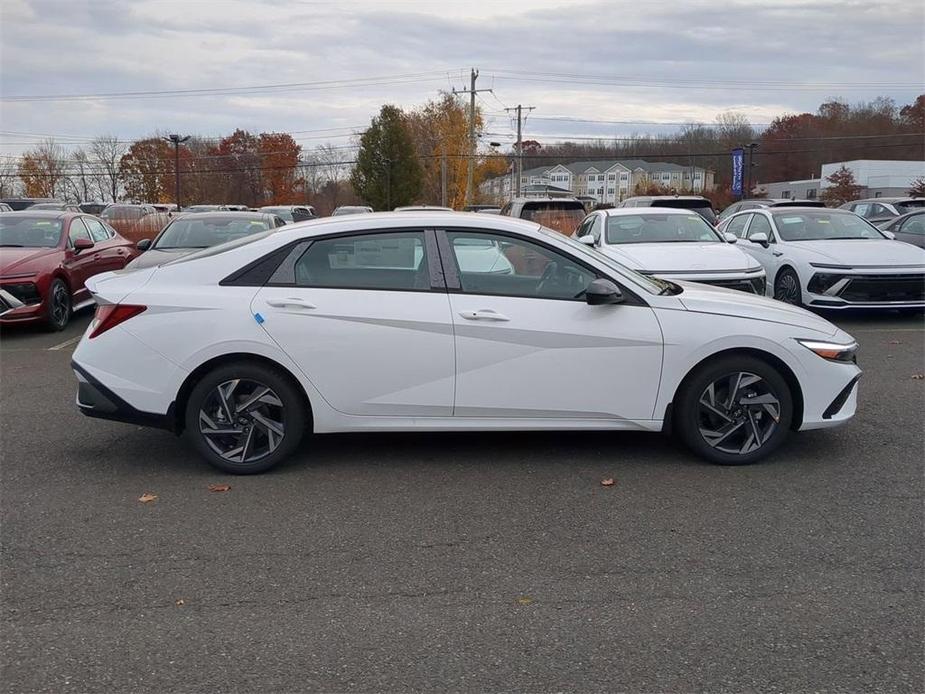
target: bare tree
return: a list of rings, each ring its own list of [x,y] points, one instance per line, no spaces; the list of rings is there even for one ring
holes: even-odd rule
[[[24,192],[27,197],[53,197],[64,192],[65,181],[67,174],[67,163],[64,149],[50,138],[45,140],[35,148],[25,153],[19,162],[18,169],[19,176],[23,183]]]
[[[10,197],[16,194],[18,180],[18,170],[16,162],[9,159],[0,158],[0,197]]]
[[[91,142],[90,149],[96,167],[99,171],[100,180],[105,182],[105,187],[100,186],[100,196],[103,201],[107,198],[113,202],[117,201],[119,197],[121,170],[121,158],[127,151],[127,147],[114,136],[110,135],[99,136]]]

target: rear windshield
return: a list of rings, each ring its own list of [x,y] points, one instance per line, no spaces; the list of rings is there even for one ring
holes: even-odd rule
[[[280,217],[287,222],[293,222],[294,218],[292,210],[284,207],[264,207],[259,209],[266,213],[273,214]]]
[[[663,207],[679,209],[689,209],[693,210],[699,214],[705,219],[711,223],[715,223],[716,217],[710,202],[706,200],[697,200],[677,199],[657,200],[652,200],[651,207]]]
[[[558,201],[546,202],[528,202],[524,204],[520,217],[537,223],[545,227],[552,229],[568,236],[572,235],[584,218],[586,213],[582,204],[576,201]]]
[[[825,207],[825,202],[818,200],[792,200],[790,201],[775,202],[770,206],[777,207]]]
[[[895,203],[895,206],[900,213],[910,212],[925,207],[925,198],[918,199],[903,201]]]
[[[207,248],[255,234],[267,230],[268,226],[267,221],[235,218],[211,219],[199,219],[193,217],[176,219],[167,226],[152,247],[158,249],[195,248]]]
[[[62,232],[62,220],[39,217],[26,217],[6,215],[0,215],[0,247],[26,247],[30,248],[53,247],[57,246]]]
[[[249,244],[267,237],[273,230],[267,230],[256,233],[210,247],[198,251],[168,262],[164,265],[172,265],[215,255]]]
[[[110,205],[101,212],[101,217],[108,220],[139,220],[143,215],[143,208],[115,205]]]

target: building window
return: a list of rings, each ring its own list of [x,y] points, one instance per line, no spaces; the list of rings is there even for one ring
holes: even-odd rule
[[[806,198],[809,199],[816,199],[816,195],[817,193],[816,189],[812,188],[806,190]]]
[[[789,190],[781,192],[781,196],[782,198],[789,199],[790,197],[790,192]]]
[[[628,179],[628,174],[626,173],[621,173],[621,175],[620,177],[621,181],[627,181]]]
[[[611,187],[609,188],[608,189],[608,195],[614,195],[615,191],[616,190],[612,187]]]
[[[616,179],[616,175],[612,173],[608,175],[608,180],[612,181]]]

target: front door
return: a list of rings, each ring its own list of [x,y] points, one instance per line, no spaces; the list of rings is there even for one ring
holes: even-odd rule
[[[555,249],[514,236],[485,232],[451,231],[441,241],[456,339],[457,378],[454,416],[461,417],[580,419],[591,420],[652,419],[659,383],[663,348],[661,331],[652,309],[629,296],[626,304],[591,307],[582,298],[583,290],[599,273]]]
[[[313,240],[299,247],[255,297],[251,309],[263,319],[262,327],[299,366],[327,402],[338,411],[353,415],[446,416],[452,413],[455,372],[454,345],[449,305],[432,242],[430,261],[424,230],[358,234]]]

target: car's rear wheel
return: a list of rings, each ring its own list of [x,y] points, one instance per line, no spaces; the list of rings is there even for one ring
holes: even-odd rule
[[[774,367],[761,359],[744,355],[730,355],[705,364],[687,379],[676,401],[673,416],[677,433],[691,450],[711,462],[726,465],[750,464],[763,459],[781,445],[789,434],[793,413],[793,396],[785,379]]]
[[[295,451],[303,435],[307,419],[303,398],[291,380],[273,368],[250,362],[240,362],[220,366],[203,377],[191,391],[185,411],[185,434],[197,450],[209,463],[225,472],[236,474],[252,474],[266,471],[286,458]]]
[[[54,279],[51,284],[48,291],[47,308],[46,318],[45,322],[48,329],[55,331],[61,331],[67,326],[71,318],[72,308],[71,294],[66,283],[60,279]]]
[[[798,275],[791,268],[786,268],[779,272],[775,279],[774,288],[774,299],[797,306],[802,306],[802,292]]]

